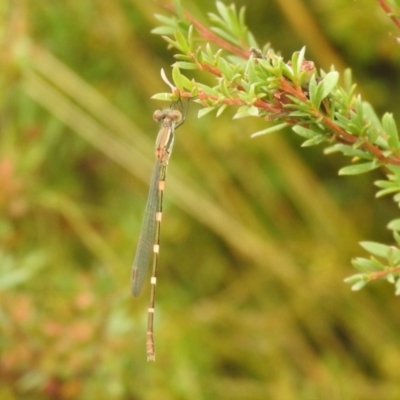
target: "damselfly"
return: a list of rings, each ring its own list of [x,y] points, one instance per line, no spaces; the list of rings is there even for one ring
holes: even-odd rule
[[[182,113],[174,108],[174,102],[170,109],[154,111],[153,118],[162,124],[157,137],[155,148],[156,161],[152,175],[147,203],[138,243],[137,249],[133,265],[132,276],[132,292],[134,296],[139,296],[142,287],[148,265],[153,255],[151,278],[150,297],[148,312],[147,341],[147,361],[155,361],[155,355],[154,334],[153,329],[156,285],[160,240],[160,232],[162,213],[163,197],[167,168],[173,145],[174,137],[174,130],[182,124],[184,120]]]

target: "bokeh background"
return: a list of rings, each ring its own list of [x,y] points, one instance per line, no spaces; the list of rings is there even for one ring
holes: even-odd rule
[[[152,119],[153,111],[167,105],[150,99],[153,94],[169,90],[159,75],[162,67],[169,76],[173,55],[162,39],[149,31],[158,25],[153,13],[168,14],[156,2],[139,0],[65,1],[5,1],[0,4],[0,353],[0,399],[28,399],[158,399],[333,399],[400,399],[400,317],[393,287],[384,281],[373,284],[354,294],[342,280],[355,272],[349,260],[364,254],[357,241],[372,240],[393,243],[385,225],[399,214],[391,198],[375,200],[373,181],[382,177],[380,171],[357,177],[337,177],[337,170],[350,161],[339,155],[323,156],[323,147],[303,149],[298,138],[289,130],[250,140],[250,134],[267,126],[257,119],[232,120],[233,109],[216,118],[210,114],[198,121],[196,103],[190,107],[185,124],[177,131],[174,152],[170,164],[165,199],[155,327],[157,362],[147,364],[145,348],[146,314],[149,289],[147,282],[139,299],[130,296],[130,272],[146,200],[158,126]],[[374,0],[281,0],[247,1],[231,0],[237,7],[247,5],[247,23],[261,45],[268,42],[286,58],[306,44],[306,58],[327,71],[333,63],[339,71],[351,66],[358,90],[380,113],[391,110],[399,118],[400,74],[400,48],[388,34],[397,31]],[[214,0],[182,0],[183,7],[203,22],[215,7]],[[214,77],[197,74],[197,78],[212,84]]]

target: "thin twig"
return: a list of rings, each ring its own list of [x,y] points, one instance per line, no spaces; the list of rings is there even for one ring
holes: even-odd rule
[[[382,8],[392,20],[396,26],[400,29],[400,18],[396,16],[389,5],[387,4],[386,0],[378,0],[378,2]]]
[[[217,45],[222,48],[245,59],[249,58],[251,54],[250,50],[245,50],[232,44],[221,38],[197,20],[188,12],[184,12],[185,17],[197,28],[201,36],[205,39],[216,44]],[[173,5],[168,3],[156,2],[163,7],[171,11],[176,11]]]

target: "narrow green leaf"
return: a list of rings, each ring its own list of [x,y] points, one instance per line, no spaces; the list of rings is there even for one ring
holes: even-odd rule
[[[393,236],[396,242],[397,246],[400,246],[400,234],[399,232],[395,230],[394,232],[393,230]]]
[[[368,159],[371,157],[369,153],[365,152],[364,150],[356,149],[351,146],[342,144],[334,144],[324,150],[324,154],[331,154],[338,151],[349,157],[356,157],[362,159]]]
[[[375,195],[376,198],[380,198],[386,195],[396,193],[400,191],[400,189],[397,187],[391,187],[393,188],[389,188],[378,191]]]
[[[298,118],[304,118],[309,117],[310,113],[309,111],[292,111],[294,112],[290,112],[289,116],[291,117]]]
[[[186,38],[183,34],[182,32],[177,30],[175,33],[175,38],[179,46],[178,47],[179,50],[185,54],[190,53],[190,48],[188,42]]]
[[[394,284],[395,282],[395,275],[392,273],[390,273],[386,275],[386,279],[389,283]]]
[[[393,181],[394,180],[400,181],[400,167],[399,165],[395,165],[389,164],[385,167],[388,168],[393,174],[389,176],[391,176],[393,177]]]
[[[219,108],[216,115],[218,117],[223,113],[228,106],[225,104],[224,104],[220,107]]]
[[[323,99],[323,87],[321,83],[322,82],[318,83],[316,88],[315,91],[315,95],[313,99],[312,100],[312,104],[313,104],[315,108],[319,109],[322,101]]]
[[[363,163],[351,165],[340,169],[339,171],[339,175],[343,176],[344,175],[353,175],[365,173],[375,169],[379,167],[379,163],[373,162],[366,162],[368,163]]]
[[[400,263],[400,250],[399,248],[395,246],[391,246],[391,250],[390,254],[388,258],[388,262],[390,265],[391,266],[398,266]]]
[[[259,111],[258,107],[254,106],[250,106],[247,111],[249,116],[251,116],[258,117],[259,115]]]
[[[292,63],[292,67],[294,75],[297,79],[300,76],[302,64],[303,64],[305,52],[305,46],[303,46],[303,48],[298,52],[294,52],[291,61]]]
[[[400,219],[394,219],[396,220],[392,220],[387,226],[388,229],[393,230],[400,231]]]
[[[229,63],[222,57],[220,57],[218,61],[218,68],[221,72],[224,77],[229,80],[232,78],[233,72],[233,66]]]
[[[244,117],[254,116],[258,116],[259,114],[259,110],[257,107],[253,106],[247,106],[247,105],[239,108],[235,115],[234,114],[233,119],[246,118]]]
[[[309,139],[317,135],[318,133],[312,130],[299,125],[297,125],[292,127],[292,130],[299,135],[305,138]]]
[[[232,90],[230,85],[229,84],[226,79],[221,79],[220,78],[218,88],[219,86],[220,95],[224,96],[225,98],[229,98],[232,96],[231,91]]]
[[[245,74],[248,78],[248,80],[252,82],[256,82],[257,80],[257,76],[256,72],[255,63],[254,59],[251,56],[247,62],[247,64],[245,70]]]
[[[198,96],[198,94],[199,90],[197,85],[193,85],[193,87],[190,93],[191,93],[191,97],[194,98]]]
[[[364,275],[365,274],[355,274],[351,276],[344,279],[344,282],[349,284],[353,284],[357,282],[361,279],[363,279]]]
[[[355,85],[353,85],[352,80],[352,73],[351,69],[347,68],[344,72],[344,87],[347,94],[351,95],[353,92],[355,88]]]
[[[165,101],[171,101],[171,93],[158,93],[152,96],[151,95],[151,99],[153,99]]]
[[[181,4],[181,0],[174,0],[174,9],[176,14],[179,18],[180,20],[184,20],[185,18],[185,17],[182,5]]]
[[[191,51],[194,49],[194,45],[193,32],[193,25],[190,25],[188,31],[188,44]]]
[[[192,70],[196,70],[198,68],[196,64],[191,62],[182,61],[179,61],[174,63],[179,69]]]
[[[371,105],[371,104],[365,101],[362,102],[363,113],[365,117],[369,120],[374,128],[378,131],[382,130],[384,128],[383,127],[374,109]]]
[[[238,21],[241,27],[246,27],[245,18],[245,11],[246,11],[245,7],[241,7],[239,11],[238,17]],[[233,6],[234,8],[234,3]],[[234,9],[235,11],[235,8]]]
[[[359,257],[358,258],[352,259],[352,264],[355,268],[364,273],[380,271],[384,269],[384,266],[375,259],[367,259]]]
[[[370,253],[374,255],[379,257],[386,258],[390,255],[391,250],[390,246],[384,245],[379,243],[366,241],[364,241],[359,243],[361,247],[362,247]]]
[[[398,179],[396,175],[390,175],[389,178],[394,180],[383,180],[375,181],[374,184],[380,188],[382,188],[382,190],[378,191],[375,196],[378,198],[388,194],[396,193],[400,192],[400,186],[399,177]]]
[[[327,140],[326,136],[324,135],[318,134],[320,135],[316,135],[312,138],[305,141],[301,144],[301,147],[307,147],[319,145]]]
[[[246,30],[246,27],[244,23],[244,10],[243,6],[240,10],[241,18],[237,13],[235,4],[231,4],[228,8],[229,17],[228,26],[230,30],[234,33],[238,40],[243,39],[243,34]],[[242,21],[239,20],[242,18]]]
[[[382,119],[382,122],[383,128],[387,135],[389,136],[388,141],[389,147],[393,150],[397,152],[398,152],[400,146],[397,128],[392,114],[388,113],[385,113]]]
[[[367,281],[365,280],[359,280],[359,281],[352,285],[351,290],[354,291],[358,291],[364,287],[366,285]]]
[[[154,17],[164,25],[169,27],[173,29],[175,31],[177,28],[178,27],[176,19],[168,17],[164,16],[166,15],[158,14],[154,14]]]
[[[163,26],[158,27],[154,28],[151,31],[152,34],[163,35],[170,35],[174,34],[175,30],[175,28]]]
[[[337,84],[338,82],[339,77],[339,73],[336,71],[331,71],[327,74],[326,74],[322,81],[321,80],[320,84],[322,87],[322,99],[323,99],[329,95],[333,90]]]
[[[294,79],[294,75],[293,68],[289,65],[285,63],[283,63],[281,67],[282,74],[290,80],[293,81]],[[278,68],[276,71],[272,71],[274,72],[278,72],[279,70]]]
[[[310,79],[309,86],[309,94],[310,100],[314,105],[316,100],[317,94],[317,84],[316,80],[315,75],[312,75]],[[319,109],[319,105],[318,103],[318,107]]]
[[[386,180],[377,180],[379,181],[375,181],[374,183],[377,187],[386,189],[387,188],[393,188],[394,186],[398,187],[399,183],[397,182],[390,181]]]
[[[315,77],[313,75],[310,81],[310,99],[315,108],[319,109],[320,106],[323,99],[327,97],[332,91],[337,84],[339,77],[338,71],[331,71],[316,85]]]
[[[260,131],[256,132],[251,135],[251,139],[252,138],[263,135],[278,131],[283,129],[290,125],[287,123],[282,123],[270,127]]]
[[[255,102],[256,99],[255,91],[256,89],[256,84],[251,84],[248,92],[249,99],[254,99]]]
[[[207,107],[200,110],[199,110],[198,114],[198,118],[200,118],[209,113],[215,110],[217,108],[213,106],[214,107]]]
[[[167,43],[173,47],[179,49],[177,50],[183,51],[179,48],[179,44],[175,41],[169,37],[167,36],[162,36],[162,37]]]
[[[228,8],[223,2],[219,1],[216,2],[216,7],[223,20],[228,24],[230,21],[229,15]]]
[[[212,27],[211,30],[219,36],[223,38],[232,43],[236,43],[237,41],[237,39],[232,35],[228,33],[222,29],[216,27]]]
[[[198,88],[205,93],[210,95],[218,97],[219,95],[219,91],[214,88],[212,88],[206,85],[199,83],[197,83]]]
[[[172,69],[172,75],[173,81],[177,88],[181,91],[183,91],[186,87],[186,89],[191,90],[194,84],[185,76],[180,73],[180,70],[177,64],[179,63],[175,63]]]
[[[174,57],[176,60],[188,62],[193,62],[193,58],[194,57],[183,54],[178,54],[180,53],[176,54],[175,53]]]

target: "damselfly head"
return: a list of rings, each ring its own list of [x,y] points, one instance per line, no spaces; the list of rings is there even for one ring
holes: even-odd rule
[[[176,123],[181,121],[182,119],[182,114],[180,111],[172,109],[166,109],[164,110],[156,110],[153,114],[153,119],[160,123],[166,120],[172,121]]]

